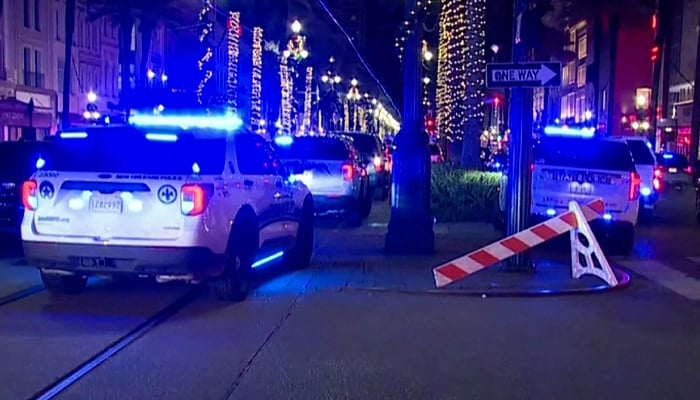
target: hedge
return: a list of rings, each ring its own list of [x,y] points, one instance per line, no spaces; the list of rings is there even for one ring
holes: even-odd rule
[[[495,205],[498,200],[498,190],[501,177],[500,173],[464,170],[448,164],[432,164],[432,190],[431,205],[432,211],[438,222],[489,222],[493,220],[494,210]]]

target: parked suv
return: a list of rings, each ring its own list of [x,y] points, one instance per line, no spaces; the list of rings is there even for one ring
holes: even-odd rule
[[[356,226],[371,213],[372,199],[368,176],[363,163],[357,151],[353,146],[352,140],[344,136],[278,136],[274,141],[275,149],[287,167],[300,173],[294,175],[295,179],[302,181],[307,185],[314,197],[315,210],[320,214],[338,214],[347,218],[349,224]]]
[[[655,154],[652,149],[652,146],[648,139],[642,136],[625,136],[618,138],[624,140],[628,144],[638,173],[639,173],[641,181],[640,198],[640,217],[648,218],[652,215],[661,187],[661,182],[659,178],[659,170]]]
[[[25,210],[21,233],[27,261],[39,268],[44,285],[53,292],[80,292],[86,286],[87,278],[93,275],[154,275],[159,282],[177,280],[196,282],[208,278],[211,291],[216,298],[240,301],[247,295],[251,270],[276,259],[293,268],[302,268],[309,264],[312,250],[314,222],[313,200],[307,188],[300,182],[289,183],[288,174],[267,142],[258,135],[240,132],[238,118],[155,117],[146,115],[132,119],[136,125],[98,126],[61,132],[49,152],[36,161],[37,170],[22,186],[22,200]]]
[[[386,155],[381,140],[376,136],[371,134],[357,133],[346,134],[353,139],[353,144],[358,151],[369,176],[371,189],[376,199],[384,201],[388,196],[391,182],[391,177],[389,171],[386,167]]]

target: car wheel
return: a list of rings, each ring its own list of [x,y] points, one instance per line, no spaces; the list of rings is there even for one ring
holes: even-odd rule
[[[230,237],[225,256],[224,274],[209,280],[209,287],[212,296],[219,300],[240,302],[246,298],[250,289],[250,283],[252,272],[252,266],[254,254],[257,247],[257,230],[253,231],[252,222],[239,224],[239,230],[233,233]],[[234,222],[235,227],[238,222]],[[255,238],[255,244],[252,243]]]
[[[314,213],[313,202],[310,197],[304,201],[301,218],[297,233],[295,245],[285,256],[285,264],[288,269],[293,270],[305,269],[309,266],[313,252],[314,236]]]
[[[364,196],[360,201],[359,209],[359,213],[360,219],[365,219],[370,215],[372,207],[374,189],[368,189],[367,193]]]
[[[56,294],[75,294],[83,292],[86,287],[88,279],[87,276],[81,275],[68,275],[48,273],[43,270],[40,271],[42,281],[46,289],[50,292]]]

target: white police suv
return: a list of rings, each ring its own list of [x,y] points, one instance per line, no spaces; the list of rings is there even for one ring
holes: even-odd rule
[[[216,298],[240,301],[247,295],[251,270],[279,259],[287,267],[302,268],[309,264],[312,252],[314,215],[312,195],[302,183],[288,181],[289,175],[268,143],[261,136],[241,131],[241,121],[235,116],[205,117],[134,115],[130,125],[94,126],[59,133],[51,149],[36,161],[36,173],[22,185],[22,199],[25,209],[21,230],[24,250],[29,264],[39,267],[44,285],[53,292],[78,292],[83,290],[90,275],[124,275],[153,276],[160,281],[178,280],[196,282],[208,278],[211,292]]]
[[[591,226],[602,243],[622,254],[628,254],[633,250],[635,228],[639,216],[641,180],[637,171],[628,146],[624,139],[595,138],[592,130],[583,130],[548,127],[547,135],[538,140],[533,150],[531,215],[531,222],[536,223],[567,211],[570,200],[586,203],[598,198],[603,198],[605,206],[605,213],[602,219],[591,222]],[[505,178],[500,188],[499,208],[502,215],[505,208]]]

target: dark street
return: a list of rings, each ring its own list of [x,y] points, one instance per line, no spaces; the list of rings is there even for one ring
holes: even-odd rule
[[[592,398],[605,386],[606,398],[693,398],[700,388],[695,367],[700,359],[700,263],[700,240],[692,215],[692,193],[670,192],[659,205],[658,215],[649,225],[638,227],[638,243],[634,257],[613,260],[633,272],[631,286],[623,290],[602,294],[533,298],[489,298],[371,292],[347,288],[351,281],[359,279],[353,265],[386,258],[369,247],[361,254],[352,244],[361,237],[382,240],[388,204],[377,202],[371,219],[361,228],[348,228],[335,221],[318,221],[315,261],[309,270],[288,274],[267,274],[246,302],[231,304],[210,299],[203,290],[190,297],[174,315],[157,315],[197,287],[177,284],[158,285],[145,281],[123,282],[93,281],[85,294],[53,297],[42,291],[0,306],[0,381],[0,398],[25,399],[56,389],[56,385],[72,384],[57,398],[123,398],[202,399],[249,398],[405,399]],[[35,270],[21,265],[21,258],[9,251],[3,263],[19,265],[0,269],[0,294],[6,296],[41,285]],[[157,326],[141,330],[132,338],[123,338],[156,315]],[[440,232],[455,231],[457,227],[438,224],[436,238],[446,237]],[[107,358],[103,353],[116,343],[121,350]],[[419,278],[398,275],[394,278],[408,283]],[[473,225],[470,229],[489,230],[489,225]],[[426,280],[434,265],[425,265]],[[335,264],[324,257],[334,253]]]

